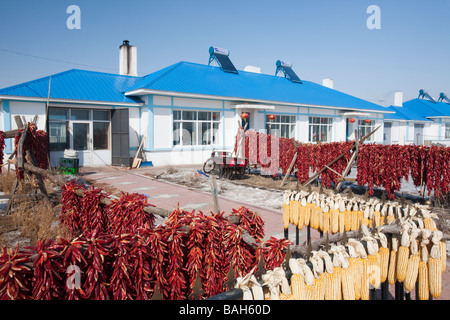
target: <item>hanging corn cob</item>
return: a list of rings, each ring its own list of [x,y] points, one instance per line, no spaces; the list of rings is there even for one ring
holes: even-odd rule
[[[280,300],[280,295],[283,294],[283,297],[287,299],[291,298],[291,289],[287,280],[284,269],[281,267],[277,267],[272,270],[268,270],[265,274],[262,275],[262,280],[264,281],[263,286],[268,286],[270,293],[270,300]]]
[[[359,266],[357,265],[358,255],[356,252],[355,247],[350,244],[348,242],[346,246],[349,253],[349,257],[348,261],[349,265],[349,269],[351,270],[353,277],[354,290],[355,296],[355,300],[359,300],[361,295],[361,289],[360,287],[361,283],[360,274],[358,268]]]
[[[442,290],[442,269],[441,256],[439,246],[439,244],[442,238],[442,232],[435,230],[432,235],[432,246],[428,260],[429,280],[430,293],[434,299],[440,297]]]
[[[359,208],[358,203],[355,202],[353,206],[352,213],[352,220],[351,231],[355,231],[359,229]]]
[[[314,300],[324,300],[324,287],[322,275],[324,272],[323,267],[324,269],[323,262],[319,257],[318,258],[317,252],[313,252],[313,256],[310,259],[311,264],[313,265],[314,283]]]
[[[294,198],[294,200],[292,206],[291,205],[290,210],[292,209],[291,215],[292,217],[292,223],[297,226],[298,225],[299,215],[300,202],[299,200],[301,195],[300,193],[296,193],[293,198]]]
[[[303,261],[299,261],[299,265],[303,268],[305,283],[306,300],[313,300],[315,296],[315,285],[314,287],[315,282],[315,278],[312,271],[308,266],[304,260]]]
[[[417,240],[416,239],[419,234],[419,229],[414,227],[413,227],[411,231],[410,242],[410,256],[407,264],[406,277],[404,282],[404,286],[406,293],[410,293],[415,286],[417,280],[418,274],[418,270],[420,259]]]
[[[371,208],[368,204],[364,209],[362,218],[361,219],[361,226],[369,226],[369,220],[370,208]]]
[[[394,221],[395,221],[394,211],[394,207],[393,205],[389,205],[387,212],[386,220],[386,224],[390,224]]]
[[[360,300],[369,300],[369,291],[370,287],[369,278],[369,266],[370,264],[367,258],[367,254],[365,249],[361,242],[354,239],[349,239],[349,244],[353,245],[358,256],[357,262],[357,269],[359,274],[360,284]]]
[[[374,227],[378,227],[381,226],[381,204],[379,203],[377,203],[374,208],[373,217],[373,225]]]
[[[330,211],[328,206],[326,204],[323,210],[323,230],[322,230],[324,234],[329,233],[330,231]]]
[[[292,273],[291,279],[291,291],[293,295],[293,299],[296,300],[306,300],[305,278],[304,275],[303,267],[301,267],[298,260],[293,258],[289,259],[289,266]]]
[[[389,257],[390,253],[388,245],[388,241],[386,235],[381,232],[378,232],[376,236],[379,240],[381,244],[381,248],[380,246],[378,251],[380,258],[380,279],[381,283],[383,283],[387,280],[389,263]]]
[[[341,263],[341,277],[342,299],[345,300],[356,300],[355,289],[353,271],[350,267],[349,256],[346,251],[345,246],[338,246]]]
[[[397,269],[396,273],[397,281],[402,282],[406,279],[406,273],[409,256],[410,237],[409,230],[411,229],[411,225],[405,220],[402,224],[402,234],[400,246],[398,251],[397,262]]]
[[[333,300],[342,300],[342,296],[341,277],[341,261],[339,253],[339,248],[338,250],[337,246],[333,245],[329,250],[330,254],[333,254],[333,271],[335,276],[334,279],[334,295]]]
[[[339,207],[337,203],[336,202],[332,202],[330,205],[330,230],[332,234],[339,232]]]
[[[427,247],[429,243],[429,238],[432,232],[426,229],[422,229],[421,254],[421,261],[419,262],[418,273],[418,296],[420,300],[429,300],[429,288],[428,265],[427,267],[428,259],[428,251]]]
[[[320,210],[318,210],[318,228],[317,228],[318,230],[323,231],[324,229],[324,216],[325,202],[323,199],[320,204]]]
[[[304,224],[305,226],[309,226],[310,224],[310,219],[312,212],[312,211],[315,206],[313,202],[314,200],[314,193],[312,193],[308,196],[307,201],[307,203],[305,213],[305,217]]]
[[[347,204],[345,214],[345,231],[347,232],[351,230],[352,224],[352,203],[350,202],[348,203]]]
[[[373,288],[377,289],[380,285],[381,282],[380,265],[377,241],[371,236],[366,226],[363,226],[362,230],[363,230],[364,237],[361,239],[367,242],[366,246],[367,248],[367,258],[369,262],[369,270],[368,268],[369,276],[369,283]]]
[[[324,293],[324,299],[327,300],[333,300],[335,295],[335,279],[336,275],[334,273],[334,269],[332,260],[328,252],[324,251],[320,250],[322,251],[319,251],[319,257],[320,257],[324,260],[325,264],[325,273],[324,280],[325,278],[324,284],[325,288]]]
[[[299,217],[298,224],[297,226],[299,230],[301,230],[305,224],[305,218],[307,205],[306,198],[302,196],[299,208]]]
[[[339,228],[338,232],[340,233],[344,233],[345,229],[346,210],[345,203],[341,198],[339,201],[338,207],[339,205]]]
[[[437,216],[429,211],[425,209],[422,209],[421,211],[423,218],[424,226],[427,230],[432,231],[437,230],[435,221],[434,220]]]
[[[290,213],[290,200],[289,200],[291,192],[286,191],[283,196],[283,221],[284,229],[288,229],[289,225]]]
[[[397,271],[396,273],[397,267],[397,258],[398,254],[399,240],[395,237],[393,235],[391,243],[391,248],[389,261],[388,276],[388,282],[390,285],[394,285],[396,283],[397,279]]]

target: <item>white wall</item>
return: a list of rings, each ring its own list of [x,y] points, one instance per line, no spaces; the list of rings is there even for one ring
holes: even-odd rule
[[[45,126],[46,110],[46,103],[25,102],[19,101],[15,101],[9,100],[10,110],[11,130],[17,129],[17,126],[13,116],[17,116],[15,115],[25,116],[26,121],[31,122],[36,114],[38,118],[37,124],[38,130],[46,130]]]

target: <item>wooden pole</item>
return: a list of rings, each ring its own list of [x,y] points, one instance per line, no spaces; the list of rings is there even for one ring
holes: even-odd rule
[[[355,130],[355,150],[349,162],[348,162],[347,166],[342,175],[342,178],[345,178],[348,174],[351,169],[351,168],[357,157],[359,152],[359,141],[360,140],[356,139],[358,130]],[[339,192],[343,184],[344,180],[341,180],[336,187],[336,192]]]
[[[291,172],[297,158],[298,154],[298,152],[297,151],[294,155],[294,156],[288,169],[280,185],[281,188],[285,183],[287,179]]]

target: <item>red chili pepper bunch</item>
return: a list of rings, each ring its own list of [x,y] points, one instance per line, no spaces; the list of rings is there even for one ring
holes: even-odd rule
[[[84,196],[80,199],[81,211],[79,215],[80,217],[80,226],[83,232],[108,232],[109,228],[109,219],[106,210],[104,210],[104,206],[100,201],[108,196],[108,194],[104,193],[102,189],[91,185],[88,189],[84,191]]]
[[[2,131],[0,131],[0,165],[3,165],[4,151],[5,145],[6,145],[4,136],[4,132]]]
[[[83,254],[87,245],[86,241],[83,237],[79,237],[72,240],[68,240],[64,238],[58,238],[53,246],[54,250],[57,251],[62,258],[60,274],[66,273],[65,282],[65,287],[64,300],[81,300],[85,299],[85,293],[81,287],[81,283],[85,277],[85,274],[80,271],[82,270],[86,270],[87,266],[87,262]],[[79,284],[75,279],[75,273],[78,272],[77,276],[79,276]],[[73,286],[71,287],[67,286],[69,282]]]
[[[0,255],[0,300],[24,300],[30,297],[30,286],[32,275],[31,267],[25,265],[31,262],[29,255],[19,252],[19,246],[17,246],[15,250],[4,247]]]
[[[296,170],[296,175],[298,179],[301,184],[305,182],[309,179],[310,171],[313,167],[313,163],[315,163],[313,155],[313,151],[314,145],[312,144],[302,144],[297,147],[297,157],[295,165]]]
[[[229,223],[227,227],[225,240],[229,249],[228,254],[228,259],[232,262],[235,274],[239,276],[243,276],[250,272],[253,267],[257,265],[260,254],[260,244],[262,243],[264,236],[264,222],[258,215],[244,207],[242,207],[237,210],[233,209],[232,214],[239,217],[239,222],[237,225]],[[256,249],[243,241],[243,235],[245,230],[256,240],[257,249]]]
[[[63,296],[64,280],[61,274],[63,258],[55,245],[54,240],[50,239],[43,240],[37,240],[37,247],[26,247],[30,250],[29,254],[37,254],[33,262],[33,276],[31,285],[32,289],[31,295],[31,299],[36,300],[50,300],[59,299]]]
[[[113,234],[130,233],[135,234],[138,228],[144,227],[149,228],[153,228],[154,226],[155,219],[154,215],[144,212],[144,207],[153,205],[148,204],[146,195],[135,193],[131,194],[127,193],[122,193],[121,197],[117,199],[113,199],[109,205],[104,208],[107,214],[108,218],[109,232]]]
[[[395,197],[395,192],[400,191],[402,179],[408,180],[410,174],[415,187],[426,185],[429,196],[434,191],[437,198],[450,191],[450,148],[433,146],[429,147],[424,146],[408,145],[404,146],[396,145],[365,144],[360,147],[358,158],[358,166],[357,181],[359,185],[363,186],[367,185],[369,194],[373,195],[375,186],[383,187],[391,200]]]
[[[69,181],[62,187],[61,198],[61,212],[59,218],[60,223],[66,227],[72,237],[80,234],[82,230],[81,219],[81,198],[76,195],[75,191],[79,189],[86,192],[86,188],[84,186],[73,181]]]
[[[285,260],[286,253],[288,248],[292,243],[290,240],[283,238],[278,239],[274,237],[270,237],[264,244],[263,253],[263,257],[266,269],[271,270],[277,267],[280,267]]]

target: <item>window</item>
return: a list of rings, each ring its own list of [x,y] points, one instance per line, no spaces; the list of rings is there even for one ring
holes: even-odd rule
[[[110,120],[111,116],[109,110],[72,109],[64,108],[57,108],[51,107],[49,110],[49,122],[48,127],[50,147],[50,151],[63,151],[71,148],[77,150],[102,150],[109,149],[110,125]]]
[[[450,123],[445,123],[445,139],[450,139]]]
[[[309,142],[331,142],[332,140],[333,118],[327,117],[309,117]]]
[[[200,111],[188,111],[174,110],[173,115],[173,145],[189,146],[198,145],[217,145],[219,141],[220,112]]]
[[[266,115],[266,129],[268,134],[275,135],[279,137],[288,138],[294,138],[295,136],[296,120],[296,116],[282,115],[276,115],[274,120],[272,122],[269,118],[269,115]]]
[[[366,122],[366,120],[358,120],[359,133],[360,137],[361,138],[367,135],[375,129],[375,121],[373,120]],[[374,141],[374,135],[372,135],[365,140],[369,142],[371,141]]]
[[[69,110],[60,108],[49,108],[49,116],[48,114],[49,122],[48,126],[49,136],[49,145],[50,151],[63,151],[70,147],[69,122]]]

